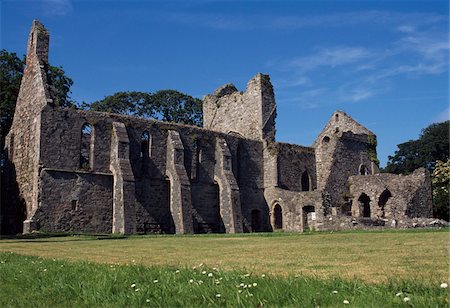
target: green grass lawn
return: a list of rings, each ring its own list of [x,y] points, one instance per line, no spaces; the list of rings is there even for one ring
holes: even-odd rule
[[[418,230],[371,232],[270,233],[227,235],[154,236],[133,236],[125,237],[80,235],[52,237],[41,235],[0,240],[0,306],[70,306],[75,307],[112,306],[236,306],[249,307],[268,306],[323,307],[349,306],[358,307],[448,307],[448,288],[440,288],[441,283],[449,283],[449,233],[447,229],[438,231]]]

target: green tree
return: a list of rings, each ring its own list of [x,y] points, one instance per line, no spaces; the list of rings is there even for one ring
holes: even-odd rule
[[[26,60],[25,56],[21,59],[15,54],[2,49],[0,52],[0,116],[1,138],[1,145],[3,149],[4,139],[11,126],[14,114],[16,103],[25,66]],[[62,67],[48,66],[48,77],[52,90],[54,98],[54,103],[59,106],[68,107],[72,107],[76,104],[70,99],[70,89],[73,83],[72,79],[66,75]]]
[[[408,174],[420,167],[424,167],[431,171],[434,169],[435,162],[439,160],[446,161],[449,157],[449,121],[432,124],[423,130],[419,140],[412,140],[398,145],[398,149],[393,156],[389,156],[387,165],[384,171],[399,174]]]
[[[5,50],[0,50],[0,112],[1,144],[3,149],[4,139],[12,123],[16,102],[25,65],[25,60],[19,59],[15,53],[10,53]]]
[[[85,103],[81,104],[84,109],[98,111],[139,116],[146,118],[151,118],[164,121],[182,123],[192,125],[202,126],[202,100],[174,90],[161,90],[153,94],[144,92],[118,92],[103,99],[89,104]]]
[[[153,117],[165,121],[193,125],[202,126],[202,100],[174,90],[161,90],[151,95],[151,100],[143,104],[140,114],[147,117],[152,117],[152,113],[154,113]]]
[[[432,175],[433,199],[434,208],[433,209],[433,216],[442,219],[449,220],[449,211],[450,207],[449,200],[450,161],[449,158],[445,161],[438,160],[435,165]]]
[[[145,100],[146,101],[150,101],[150,94],[143,92],[118,92],[114,94],[109,96],[108,96],[101,100],[90,103],[92,104],[84,103],[82,104],[82,108],[89,110],[105,112],[128,115],[139,115]]]

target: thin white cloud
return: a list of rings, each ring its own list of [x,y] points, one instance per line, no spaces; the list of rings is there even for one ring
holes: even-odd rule
[[[303,57],[297,58],[287,63],[287,66],[292,68],[299,69],[306,71],[312,70],[322,66],[329,67],[335,67],[355,63],[371,57],[371,53],[363,47],[339,46],[340,47],[324,48],[319,50],[310,56]]]
[[[359,11],[331,14],[297,16],[293,15],[278,16],[274,15],[256,14],[251,15],[208,13],[186,12],[174,12],[170,14],[165,14],[160,17],[170,21],[211,28],[219,30],[231,30],[233,31],[270,29],[275,30],[300,29],[318,27],[336,27],[353,26],[361,24],[388,25],[393,25],[399,27],[399,31],[403,31],[438,22],[447,21],[448,17],[444,15],[425,13],[403,13],[373,10],[371,11]]]
[[[70,0],[44,0],[42,1],[43,9],[44,9],[46,14],[48,15],[55,16],[62,16],[66,15],[71,12],[73,8],[72,3]]]
[[[450,120],[450,107],[447,107],[446,109],[441,112],[433,119],[433,123],[438,123]]]

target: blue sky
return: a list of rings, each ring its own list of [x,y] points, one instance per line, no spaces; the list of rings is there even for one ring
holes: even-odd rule
[[[74,81],[72,97],[77,101],[92,102],[118,91],[156,91],[162,89],[175,89],[200,98],[226,83],[234,83],[238,89],[244,90],[248,80],[258,72],[271,74],[278,107],[276,140],[310,146],[335,110],[343,110],[378,135],[378,155],[383,167],[398,144],[418,137],[422,129],[429,125],[449,118],[449,4],[446,0],[410,1],[84,1],[52,0],[40,1],[2,0],[1,5],[1,47],[21,55],[26,52],[26,43],[32,20],[37,17],[51,32],[50,64],[62,67]]]

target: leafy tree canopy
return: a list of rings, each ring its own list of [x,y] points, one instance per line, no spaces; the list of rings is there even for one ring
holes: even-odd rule
[[[202,124],[202,100],[174,90],[160,90],[155,93],[137,92],[118,92],[103,99],[89,104],[85,103],[81,106],[85,109],[97,111],[140,116],[147,118],[152,118],[164,121],[201,126]]]
[[[432,176],[433,197],[433,201],[434,205],[433,212],[434,217],[442,219],[449,220],[449,196],[450,174],[450,158],[446,161],[442,161],[438,160],[433,171]]]
[[[393,156],[389,156],[387,165],[384,171],[399,174],[408,174],[420,167],[424,167],[431,171],[434,169],[435,162],[438,160],[445,161],[449,158],[449,121],[445,121],[445,122],[432,124],[423,130],[419,140],[412,140],[398,145],[398,149]]]
[[[0,111],[1,143],[3,149],[4,139],[11,126],[14,114],[17,98],[19,93],[21,81],[26,61],[25,55],[22,60],[15,54],[2,49],[0,52]],[[70,89],[73,83],[72,79],[66,75],[62,67],[55,67],[50,65],[47,72],[50,85],[51,85],[54,96],[54,103],[59,106],[68,107],[74,106],[74,102],[70,99]]]

